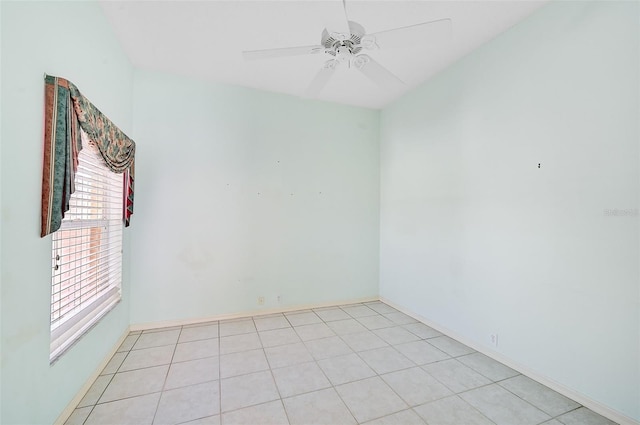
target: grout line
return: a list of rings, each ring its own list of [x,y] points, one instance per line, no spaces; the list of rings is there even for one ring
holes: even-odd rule
[[[258,332],[258,336],[261,344],[261,350],[267,364],[270,376],[278,394],[278,400],[280,403],[287,419],[287,422],[290,424],[289,416],[283,401],[282,395],[275,379],[275,375],[273,373],[273,369],[266,354],[265,348],[269,348],[270,347],[265,347],[262,341],[262,337],[260,336],[260,332]],[[255,317],[252,317],[252,319],[257,330],[255,322]],[[290,323],[285,315],[285,320]],[[273,401],[268,401],[262,404],[265,404]],[[281,329],[287,329],[286,327]],[[222,417],[221,422],[222,424]]]
[[[83,421],[82,424],[84,425],[88,420],[97,405],[103,403],[99,403],[100,400],[118,372],[118,371],[128,356],[132,348],[138,340],[140,334],[137,334],[137,337],[129,349],[124,351],[117,351],[113,354],[105,366],[105,369],[113,358],[115,356],[119,353],[127,352],[126,353],[125,357],[121,363],[116,369],[116,370],[111,376],[108,383],[103,390],[100,395],[92,405],[84,407],[91,407],[89,413]],[[87,392],[88,392],[95,383],[101,376],[107,376],[102,374],[104,367],[95,379]],[[120,345],[121,347],[125,340],[133,335],[129,331],[129,333]],[[74,411],[78,409],[77,405],[74,410]],[[78,404],[83,400],[81,399]]]
[[[474,410],[483,417],[487,419],[490,422],[494,424],[496,424],[496,422],[492,420],[488,417],[482,412],[477,408],[470,403],[465,400],[461,397],[459,395],[459,393],[454,395],[457,397],[464,403]]]
[[[369,379],[377,378],[385,385],[392,390],[393,393],[409,407],[379,417],[366,419],[368,421],[388,417],[407,410],[411,410],[423,420],[427,422],[424,418],[415,411],[415,408],[423,405],[432,403],[450,397],[457,397],[459,399],[492,423],[494,423],[479,410],[461,397],[462,395],[475,390],[495,385],[513,395],[538,411],[543,413],[550,418],[545,420],[555,419],[584,407],[584,406],[578,403],[578,406],[560,414],[553,416],[502,385],[507,380],[520,376],[526,376],[521,374],[515,369],[516,375],[497,380],[492,379],[473,367],[460,362],[459,359],[479,353],[476,349],[470,353],[466,353],[454,356],[431,343],[428,340],[447,336],[444,334],[433,336],[423,337],[404,327],[413,324],[420,324],[422,322],[417,322],[401,324],[393,322],[392,326],[375,329],[370,329],[364,325],[365,331],[352,332],[343,334],[336,333],[328,324],[337,320],[326,320],[321,317],[314,311],[309,310],[322,321],[318,323],[302,324],[294,327],[286,314],[281,314],[290,326],[272,329],[266,329],[262,331],[257,331],[256,318],[261,316],[252,316],[244,319],[251,319],[255,331],[224,336],[227,337],[246,335],[257,333],[260,348],[245,349],[231,353],[225,353],[228,355],[260,350],[266,361],[267,366],[279,397],[278,399],[290,424],[289,414],[284,403],[284,400],[328,389],[333,389],[356,422],[359,423],[352,411],[337,390],[336,388]],[[452,392],[452,394],[434,399],[415,406],[410,405],[391,385],[387,383],[383,376],[417,367],[423,371],[430,377]],[[313,362],[319,368],[322,374],[329,383],[329,387],[309,391],[293,395],[283,398],[275,379],[274,370],[311,363]],[[109,381],[100,394],[92,405],[83,407],[91,407],[91,410],[82,423],[86,423],[97,405],[148,395],[160,393],[153,417],[153,421],[155,421],[163,393],[167,391],[166,387],[169,373],[173,365],[180,362],[173,363],[181,335],[184,330],[185,326],[175,327],[175,326],[165,330],[175,330],[179,328],[178,338],[175,344],[173,344],[173,350],[170,362],[167,369],[161,391],[126,397],[101,403],[99,402],[117,374],[156,367],[165,366],[165,365],[146,366],[126,371],[121,371],[122,367],[133,351],[157,348],[169,346],[170,344],[134,349],[140,338],[144,333],[134,334],[130,334],[126,337],[137,336],[128,350],[120,351],[116,351],[107,364],[112,361],[114,356],[121,353],[126,353],[121,363],[116,368],[114,374],[99,375],[96,380],[102,376],[111,375]],[[452,360],[457,361],[462,365],[474,372],[488,379],[490,382],[486,384],[456,392],[439,379],[423,368],[426,366]],[[352,380],[335,386],[318,362],[349,355],[355,354],[359,360],[373,371],[374,375],[368,377]],[[384,348],[392,348],[395,352],[413,364],[407,367],[382,373],[379,373],[362,358],[361,354],[367,352],[381,349]],[[266,349],[279,347],[302,343],[306,350],[311,354],[312,360],[274,368],[266,354]],[[423,341],[446,354],[448,358],[422,364],[417,363],[399,351],[396,347],[405,344],[418,342]],[[307,344],[311,342],[324,340],[338,337],[340,342],[346,345],[351,352],[344,354],[336,355],[321,359],[316,359],[309,350]],[[361,334],[365,333],[373,335],[380,339],[387,345],[383,347],[376,347],[365,350],[356,351],[349,345],[345,339],[348,335]],[[261,332],[266,332],[286,329],[293,329],[300,340],[295,342],[290,342],[279,344],[269,347],[265,347],[262,338]],[[297,331],[297,327],[322,324],[334,331],[334,335],[303,341]],[[393,328],[399,328],[419,338],[417,341],[406,341],[393,344],[388,343],[385,339],[380,337],[375,331]],[[222,320],[217,320],[216,322],[218,333],[217,341],[218,347],[218,375],[219,405],[218,414],[222,424],[222,390],[221,383],[222,379],[221,360],[221,338],[220,333]],[[351,318],[342,320],[354,320],[362,325],[358,318],[372,317],[375,315],[367,316],[353,317],[339,306],[326,308],[336,308],[343,311]],[[270,400],[264,402],[231,410],[228,413],[273,402],[277,400]],[[240,377],[259,372],[264,372],[267,370],[250,372],[232,376],[227,378]],[[185,388],[206,383],[213,382],[214,380],[199,383],[187,385],[177,388]],[[361,302],[360,304],[351,304],[343,307],[347,308],[352,307],[367,306]],[[189,343],[208,340],[214,338],[204,338],[185,342],[183,343]],[[372,309],[376,315],[389,319],[384,315],[393,313],[381,313]],[[207,356],[203,358],[184,360],[183,362],[205,359],[211,358],[215,356]],[[533,379],[533,381],[545,388],[556,393],[557,392]],[[211,325],[214,323],[204,323],[194,326],[187,326],[190,328],[200,326]],[[153,332],[147,333],[147,335],[159,332],[165,329],[160,329]],[[466,347],[466,345],[450,337],[447,337]],[[494,360],[498,364],[508,367],[501,362]],[[421,324],[432,329],[429,325]],[[560,396],[571,399],[558,393]],[[235,319],[228,322],[238,321]],[[379,303],[386,306],[388,304]]]
[[[182,325],[179,329],[178,336],[174,345],[173,351],[165,376],[160,395],[158,399],[152,421],[152,425],[155,421],[156,417],[165,389],[169,374],[171,370],[173,362],[173,358],[174,358],[180,336],[182,332]]]
[[[119,398],[107,401],[101,403],[97,403],[95,406],[108,404],[111,403],[126,400],[137,398],[154,394],[161,394],[163,390],[158,390],[160,391],[153,391],[148,393],[140,394],[133,395]]]

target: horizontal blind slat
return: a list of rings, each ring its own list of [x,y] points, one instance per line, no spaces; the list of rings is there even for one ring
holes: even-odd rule
[[[72,195],[69,203],[70,209],[66,213],[60,229],[53,234],[52,255],[51,326],[52,334],[51,353],[58,353],[60,347],[70,344],[65,338],[76,338],[80,328],[85,329],[105,313],[102,309],[113,306],[113,296],[118,301],[122,274],[122,257],[123,227],[122,220],[123,198],[123,175],[111,172],[106,166],[100,154],[87,140],[83,133],[83,148],[79,153],[79,163],[75,178],[75,191]]]

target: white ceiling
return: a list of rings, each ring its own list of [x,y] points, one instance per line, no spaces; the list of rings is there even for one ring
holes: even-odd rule
[[[322,65],[329,57],[325,54],[279,58],[256,61],[244,61],[241,51],[283,47],[320,44],[321,31],[343,17],[342,0],[304,1],[129,1],[111,1],[101,1],[102,7],[124,49],[135,67],[146,70],[159,71],[216,82],[255,88],[302,97],[308,85]],[[452,37],[447,40],[410,40],[406,47],[372,51],[368,54],[407,84],[403,88],[391,91],[380,88],[353,68],[340,67],[318,97],[322,100],[372,108],[381,108],[520,21],[544,4],[546,0],[526,1],[451,1],[380,1],[346,0],[349,19],[358,22],[370,33],[445,18],[452,19]]]

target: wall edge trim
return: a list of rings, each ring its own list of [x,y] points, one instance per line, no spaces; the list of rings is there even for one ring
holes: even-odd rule
[[[64,425],[65,423],[73,413],[77,406],[87,393],[95,381],[100,375],[118,349],[120,347],[131,331],[130,327],[127,327],[123,333],[116,342],[112,349],[107,354],[99,364],[92,374],[91,373],[83,385],[74,397],[70,401],[55,421],[53,425]]]
[[[301,310],[314,309],[327,307],[369,302],[378,301],[379,297],[375,296],[340,301],[336,301],[320,303],[295,305],[296,306],[255,310],[251,310],[235,313],[229,313],[193,319],[187,319],[140,323],[130,325],[130,331],[143,331],[167,327],[191,325],[208,322],[222,320],[236,319],[255,316],[283,313]]]

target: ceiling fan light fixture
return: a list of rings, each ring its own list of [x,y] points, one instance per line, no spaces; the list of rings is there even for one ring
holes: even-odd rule
[[[362,37],[360,44],[363,48],[371,50],[375,50],[379,49],[379,46],[377,45],[375,37],[367,35],[366,35]]]
[[[336,60],[328,60],[323,64],[323,68],[326,69],[330,69],[332,70],[336,68],[339,62]]]
[[[370,62],[370,58],[366,55],[358,55],[360,56],[356,56],[353,60],[353,63],[354,67],[358,69],[362,69],[366,64]]]
[[[336,48],[336,59],[341,62],[345,62],[350,60],[353,56],[352,49],[347,45],[341,45]]]

